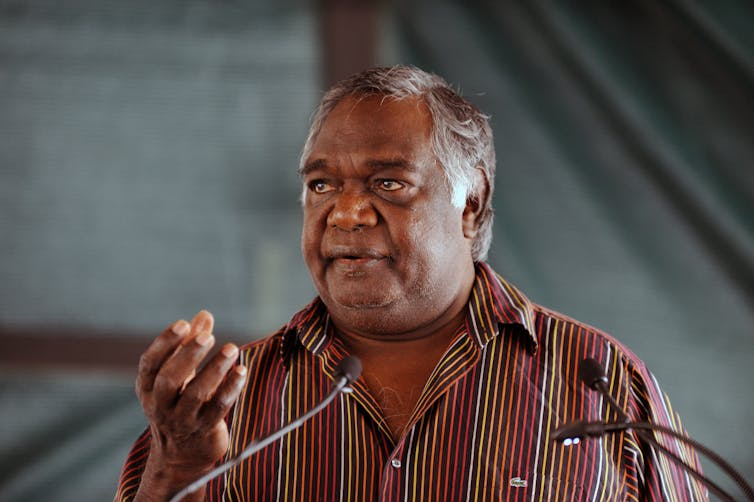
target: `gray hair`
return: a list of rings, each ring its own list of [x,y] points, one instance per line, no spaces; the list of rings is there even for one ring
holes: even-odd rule
[[[491,202],[495,171],[495,154],[489,118],[475,106],[463,98],[442,78],[412,66],[399,65],[391,67],[376,67],[351,76],[337,83],[327,91],[313,116],[309,133],[302,152],[300,164],[302,168],[327,117],[340,101],[350,96],[363,97],[374,95],[397,100],[415,97],[422,99],[430,111],[433,124],[431,139],[434,152],[443,169],[451,195],[451,202],[455,207],[463,208],[469,197],[475,198],[481,207],[478,223],[478,232],[472,243],[472,258],[477,262],[485,259],[491,243],[493,214]],[[489,183],[489,189],[485,195],[484,187],[474,186],[479,177],[473,174],[476,168],[483,169]]]

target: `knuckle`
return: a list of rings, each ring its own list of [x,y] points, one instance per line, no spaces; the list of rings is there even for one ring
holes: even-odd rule
[[[214,396],[216,397],[206,402],[202,408],[202,415],[210,420],[214,420],[225,415],[230,405],[227,400],[219,396]]]
[[[156,393],[162,394],[175,393],[180,387],[181,383],[176,381],[171,375],[159,375],[154,383],[154,389]]]
[[[229,408],[236,400],[239,393],[231,391],[227,389],[222,389],[218,392],[213,401],[216,401],[218,407]]]
[[[204,401],[201,395],[192,390],[188,390],[182,394],[180,400],[182,401],[182,405],[191,408],[198,408]]]

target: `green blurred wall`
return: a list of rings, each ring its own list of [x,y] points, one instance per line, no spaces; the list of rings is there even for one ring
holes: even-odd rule
[[[384,6],[380,22],[382,62],[414,63],[443,75],[492,116],[499,162],[495,196],[497,214],[490,262],[535,301],[607,330],[634,349],[657,375],[692,434],[734,463],[748,479],[754,479],[754,435],[748,425],[754,406],[750,382],[754,381],[754,91],[754,8],[749,2],[630,2],[579,4],[416,1]],[[314,295],[299,252],[299,185],[295,170],[310,114],[322,92],[315,10],[308,2],[48,1],[0,1],[0,326],[33,326],[54,334],[61,327],[152,336],[174,319],[207,307],[217,315],[217,333],[258,337],[274,329]],[[42,372],[0,368],[0,500],[43,500],[54,489],[58,500],[104,500],[110,497],[126,447],[144,425],[127,375]]]

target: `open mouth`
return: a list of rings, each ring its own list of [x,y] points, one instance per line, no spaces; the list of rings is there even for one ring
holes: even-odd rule
[[[352,265],[354,266],[371,264],[379,262],[385,259],[385,257],[381,257],[359,256],[343,256],[341,257],[336,257],[331,260],[335,263],[345,265]]]
[[[334,261],[343,263],[348,264],[366,264],[371,262],[375,262],[383,258],[377,259],[377,258],[354,256],[347,256],[345,257],[335,258]]]
[[[383,263],[389,259],[388,255],[375,249],[369,248],[337,247],[330,250],[326,255],[329,260],[336,268],[351,274],[359,272],[365,273],[371,268]]]
[[[331,250],[327,255],[330,260],[335,261],[359,263],[364,263],[372,261],[376,261],[386,259],[387,255],[379,251],[370,248],[360,249],[352,248],[338,247]]]

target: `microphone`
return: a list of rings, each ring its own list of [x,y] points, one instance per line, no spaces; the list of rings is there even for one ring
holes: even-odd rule
[[[586,358],[579,362],[578,371],[579,377],[584,384],[591,389],[600,392],[608,401],[619,417],[621,421],[628,422],[631,420],[610,393],[607,387],[608,379],[601,364],[593,358]]]
[[[289,423],[285,426],[264,438],[258,441],[251,442],[241,453],[217,467],[179,491],[171,498],[169,502],[177,502],[186,496],[195,492],[212,479],[222,474],[240,463],[247,458],[293,430],[300,427],[311,418],[320,412],[341,392],[347,392],[351,390],[347,386],[356,380],[361,373],[362,369],[360,360],[354,356],[347,356],[337,366],[334,373],[334,382],[328,395],[318,404],[305,414]]]
[[[600,363],[596,360],[592,358],[586,358],[579,362],[578,371],[579,377],[583,383],[593,390],[598,390],[598,385],[602,384],[606,385],[608,381],[607,377]]]
[[[707,456],[729,475],[746,494],[749,500],[754,502],[754,491],[740,474],[728,463],[713,451],[696,441],[665,426],[643,422],[631,422],[628,416],[609,392],[607,387],[608,379],[600,363],[592,358],[586,358],[579,363],[578,372],[579,377],[584,384],[591,389],[599,392],[610,404],[620,418],[621,422],[589,422],[577,421],[566,424],[556,429],[551,435],[554,441],[562,442],[566,446],[579,443],[583,439],[590,437],[599,437],[605,434],[633,429],[640,438],[670,458],[685,471],[707,486],[711,490],[724,500],[735,501],[732,497],[715,483],[687,464],[678,456],[654,439],[652,431],[666,434],[691,446]]]
[[[337,382],[344,377],[347,379],[347,384],[354,382],[362,372],[362,367],[360,359],[354,356],[346,356],[338,365],[335,370],[334,375],[335,381]]]

